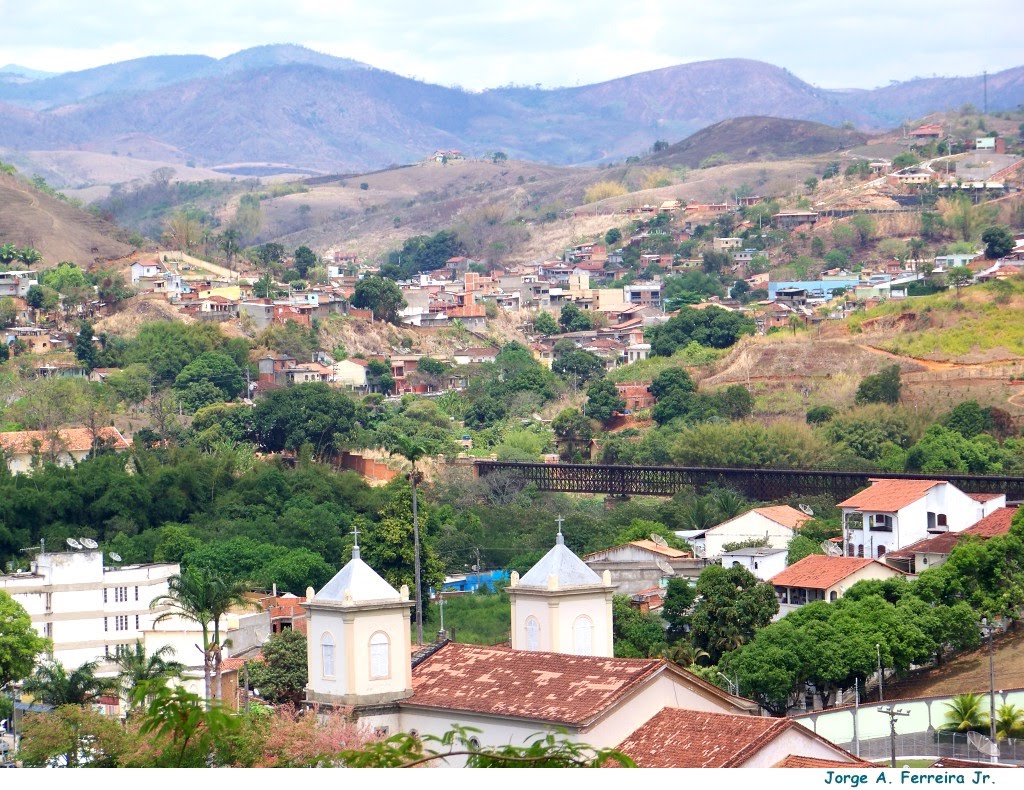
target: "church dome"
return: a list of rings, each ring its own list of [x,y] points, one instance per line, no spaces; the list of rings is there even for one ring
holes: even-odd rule
[[[558,588],[589,585],[603,585],[602,578],[564,545],[563,535],[559,533],[556,539],[556,545],[519,580],[519,586],[548,588],[550,577],[555,576]]]
[[[360,558],[359,547],[355,546],[352,551],[352,559],[314,596],[314,601],[325,602],[350,603],[354,604],[381,601],[403,601],[402,595]]]

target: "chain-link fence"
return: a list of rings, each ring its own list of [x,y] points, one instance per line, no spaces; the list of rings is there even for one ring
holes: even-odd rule
[[[968,733],[928,731],[896,735],[896,759],[917,757],[954,758],[988,763],[992,758],[969,743]],[[859,751],[853,742],[838,744],[849,751],[859,754],[861,758],[870,761],[888,761],[891,757],[891,740],[889,736],[860,740]],[[999,740],[998,762],[1024,765],[1024,739],[1009,739]]]

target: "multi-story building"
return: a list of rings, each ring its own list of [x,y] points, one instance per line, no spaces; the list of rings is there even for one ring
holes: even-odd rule
[[[52,658],[73,669],[88,661],[114,659],[120,651],[134,648],[135,640],[142,640],[145,631],[152,628],[162,609],[151,609],[150,604],[156,598],[168,592],[168,579],[181,571],[178,564],[138,564],[109,567],[105,565],[103,552],[96,550],[53,552],[43,549],[33,560],[28,571],[19,571],[0,576],[0,588],[12,596],[30,615],[33,625],[40,634],[52,640]]]

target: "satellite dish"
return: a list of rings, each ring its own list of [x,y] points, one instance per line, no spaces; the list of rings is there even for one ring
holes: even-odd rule
[[[667,576],[671,576],[674,575],[674,570],[671,565],[664,561],[659,559],[660,560],[656,560],[657,567]]]
[[[668,546],[668,544],[664,537],[656,533],[651,533],[650,538],[652,542],[659,546],[666,547]]]
[[[803,513],[809,516],[814,516],[814,510],[809,506],[805,504],[801,503],[797,506]]]
[[[83,547],[76,539],[72,538],[67,538],[66,542],[69,547],[74,550],[79,550],[83,548]]]
[[[95,540],[85,537],[79,538],[79,542],[84,548],[92,550],[98,548],[98,544]]]
[[[836,544],[827,540],[822,542],[820,547],[825,554],[829,556],[843,556],[842,548]]]
[[[122,562],[122,558],[118,553],[112,552],[109,555],[110,559],[111,559],[116,562]]]
[[[992,757],[998,757],[999,751],[999,746],[988,737],[976,732],[970,731],[967,737],[969,744],[983,754]]]

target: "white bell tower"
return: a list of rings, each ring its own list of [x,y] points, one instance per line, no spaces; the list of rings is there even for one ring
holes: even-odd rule
[[[600,576],[565,546],[559,517],[559,527],[555,546],[521,578],[514,571],[507,592],[511,600],[511,645],[514,650],[529,650],[606,657],[613,657],[612,600],[614,590],[609,571]]]
[[[305,606],[308,612],[308,684],[306,690],[307,703],[354,706],[383,704],[412,695],[410,623],[410,608],[413,604],[406,586],[397,591],[360,558],[360,549],[356,543],[350,561],[315,595],[307,595]]]

